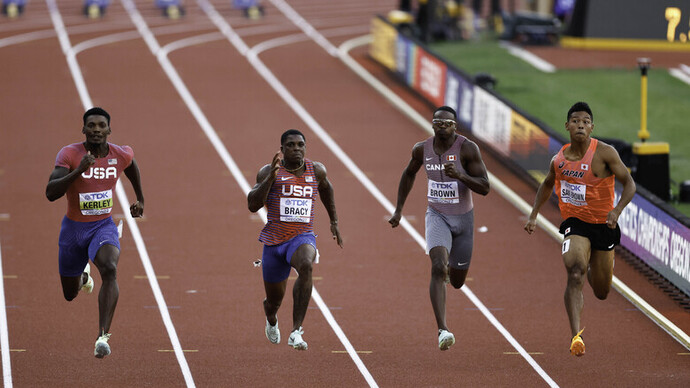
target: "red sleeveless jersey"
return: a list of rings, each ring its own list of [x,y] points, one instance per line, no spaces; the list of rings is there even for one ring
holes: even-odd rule
[[[613,209],[615,177],[611,176],[604,178],[595,177],[591,167],[592,160],[598,143],[598,139],[591,139],[590,145],[583,158],[577,161],[567,161],[562,152],[570,145],[564,145],[554,159],[555,183],[554,188],[559,200],[559,207],[563,218],[575,217],[587,223],[598,224],[606,223],[608,213]]]
[[[96,158],[95,164],[73,181],[67,190],[66,197],[68,202],[67,217],[74,221],[83,222],[98,221],[110,217],[114,203],[114,194],[113,190],[121,173],[133,162],[133,150],[128,146],[119,146],[108,142],[109,150],[107,157]],[[56,157],[55,166],[64,167],[72,171],[77,168],[87,151],[83,143],[74,143],[62,148]]]
[[[275,180],[269,192],[266,203],[267,213],[267,223],[262,230],[258,240],[267,245],[277,245],[290,239],[300,234],[313,233],[314,210],[318,192],[318,183],[315,174],[313,164],[310,160],[305,159],[305,172],[299,177],[287,171],[284,167],[280,166]]]

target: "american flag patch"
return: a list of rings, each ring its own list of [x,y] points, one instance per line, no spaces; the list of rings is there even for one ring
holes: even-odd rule
[[[111,159],[108,159],[108,165],[116,165],[117,163],[117,159],[115,158]]]
[[[306,182],[313,182],[313,177],[311,176],[306,176],[305,179]]]
[[[581,169],[585,171],[587,171],[589,169],[589,165],[587,164],[581,164]]]
[[[447,155],[446,160],[449,161],[455,161],[457,160],[457,156],[455,155]]]

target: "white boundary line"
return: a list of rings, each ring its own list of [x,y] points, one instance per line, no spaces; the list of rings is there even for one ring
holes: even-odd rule
[[[164,298],[142,237],[137,225],[129,211],[129,200],[119,179],[116,186],[116,192],[130,231],[133,237],[152,290],[157,302],[158,308],[172,344],[175,354],[188,387],[195,387],[192,375],[186,360]],[[92,107],[92,101],[89,94],[60,14],[56,4],[55,0],[46,0],[63,52],[67,58],[68,64],[76,86],[79,92],[81,101],[85,109]]]
[[[368,43],[372,40],[370,34],[344,43],[340,48],[341,53],[340,57],[352,70],[369,83],[397,108],[415,122],[428,133],[433,133],[429,130],[427,121],[411,107],[368,72],[347,54],[351,49]],[[655,309],[617,278],[613,276],[613,287],[623,296],[687,349],[690,350],[690,337],[674,324]],[[531,206],[495,176],[488,172],[492,187],[496,191],[525,215],[531,214]],[[555,226],[540,214],[537,219],[540,226],[552,237],[558,241],[562,242],[562,237]]]
[[[3,382],[5,388],[9,388],[13,387],[12,380],[10,353],[8,327],[4,289],[4,276],[2,268],[2,254],[1,243],[0,246],[0,347],[2,355]]]
[[[360,169],[329,135],[289,92],[285,87],[258,58],[258,53],[252,48],[247,54],[248,58],[261,74],[284,100],[353,174],[360,182],[382,205],[388,212],[394,212],[394,207]],[[550,386],[557,387],[555,383],[499,322],[472,292],[466,285],[461,289],[485,316],[527,361]],[[290,17],[297,14],[294,10],[286,15],[310,36],[315,35],[321,36],[317,40],[320,46],[325,48],[329,46],[336,50],[338,56],[342,57],[342,53],[317,31],[309,27],[307,22],[301,17],[294,20]],[[402,220],[401,224],[406,223],[408,227],[403,226],[418,243],[424,248],[425,240],[406,220]],[[280,0],[270,0],[275,4],[280,1],[282,9],[289,6]],[[330,54],[331,50],[326,49]],[[197,0],[201,2],[207,0]]]
[[[218,136],[216,132],[207,119],[172,64],[167,57],[168,49],[162,49],[134,5],[130,0],[121,0],[135,25],[149,47],[150,51],[155,55],[166,74],[170,79],[176,89],[185,102],[200,126],[246,195],[250,191],[251,187]],[[312,288],[312,298],[340,340],[371,387],[378,387],[342,330],[339,326],[315,287]],[[248,52],[249,48],[209,3],[200,4],[210,18],[243,56]],[[267,219],[265,209],[260,209],[259,214],[265,224]]]
[[[550,63],[535,55],[509,42],[502,41],[498,44],[504,48],[512,55],[519,58],[528,63],[539,70],[543,72],[550,73],[556,73],[556,67]]]

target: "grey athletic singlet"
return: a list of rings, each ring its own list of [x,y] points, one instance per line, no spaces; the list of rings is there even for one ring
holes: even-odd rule
[[[424,144],[424,167],[427,174],[427,191],[428,207],[442,214],[449,215],[461,215],[466,213],[473,209],[473,203],[470,189],[461,182],[447,176],[443,172],[443,164],[450,162],[454,163],[458,171],[464,172],[465,171],[460,160],[460,152],[461,146],[466,139],[463,135],[458,135],[456,140],[450,148],[443,154],[439,156],[434,151],[434,136],[427,139]]]

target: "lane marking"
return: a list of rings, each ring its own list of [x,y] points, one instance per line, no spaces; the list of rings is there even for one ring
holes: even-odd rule
[[[0,281],[0,348],[2,363],[4,388],[12,388],[12,378],[10,354],[11,350],[9,346],[9,339],[5,297],[4,286],[4,281]],[[0,243],[0,278],[4,279],[2,267],[2,247]]]
[[[135,221],[131,216],[128,207],[130,203],[120,179],[116,185],[116,192],[130,231],[134,239],[142,263],[144,267],[164,324],[174,349],[178,363],[188,387],[195,387],[192,375],[185,357],[170,315],[159,285],[142,236]],[[89,94],[64,24],[55,0],[45,0],[63,52],[66,57],[68,65],[79,94],[84,109],[91,108],[93,104]]]
[[[371,35],[367,35],[347,41],[340,46],[341,54],[340,58],[356,73],[387,99],[405,115],[420,126],[424,131],[431,133],[426,120],[402,99],[391,91],[347,54],[349,50],[373,41]],[[612,279],[612,286],[624,297],[687,349],[690,350],[690,337],[650,305],[614,275]],[[487,171],[492,186],[492,190],[496,191],[510,203],[527,216],[531,211],[531,206],[489,171]],[[537,216],[538,225],[559,243],[563,240],[556,227],[540,214]]]
[[[240,170],[220,139],[217,133],[201,110],[167,56],[167,52],[161,48],[148,26],[130,0],[121,0],[142,37],[152,53],[156,58],[204,132],[246,195],[251,187],[242,174]],[[337,323],[315,287],[312,287],[312,298],[319,307],[323,315],[345,347],[351,350],[351,356],[360,371],[372,387],[378,386],[374,381],[370,374],[357,355],[349,341]],[[233,46],[244,56],[249,49],[244,42],[207,1],[200,1],[200,5],[207,15],[230,41]],[[264,223],[266,222],[266,211],[263,208],[258,212]]]
[[[253,65],[256,70],[274,89],[303,120],[307,117],[311,118],[311,122],[315,122],[302,106],[298,103],[256,55],[255,51],[250,51],[248,47],[227,22],[221,17],[207,0],[197,0],[197,2],[208,16],[227,38],[232,45],[242,54],[246,56],[249,62]],[[357,354],[354,348],[345,334],[335,319],[315,287],[312,287],[312,298],[319,308],[321,312],[345,348],[360,372],[368,383],[370,387],[379,387],[373,377]],[[245,195],[249,192],[250,187],[243,176],[238,174],[232,173],[243,188]],[[265,224],[266,221],[266,214],[265,209],[261,208],[261,217]],[[216,136],[210,138],[212,142],[218,137]],[[224,147],[219,139],[218,141],[224,150]]]
[[[526,62],[537,69],[543,72],[548,73],[555,73],[557,69],[554,65],[530,52],[525,50],[520,47],[508,42],[500,41],[499,46],[505,49],[512,55]]]
[[[338,354],[346,354],[349,352],[345,350],[332,350],[331,353]],[[373,352],[374,351],[367,350],[365,351],[359,350],[355,352],[359,354],[372,354]]]
[[[146,275],[134,275],[134,279],[148,279],[148,276]],[[156,278],[159,279],[167,279],[165,280],[172,278],[168,275],[157,275]]]
[[[186,350],[182,350],[182,352],[191,353],[195,353],[200,351],[197,349],[188,349]],[[169,349],[159,349],[158,352],[162,352],[166,353],[171,352],[175,352],[175,350]]]

